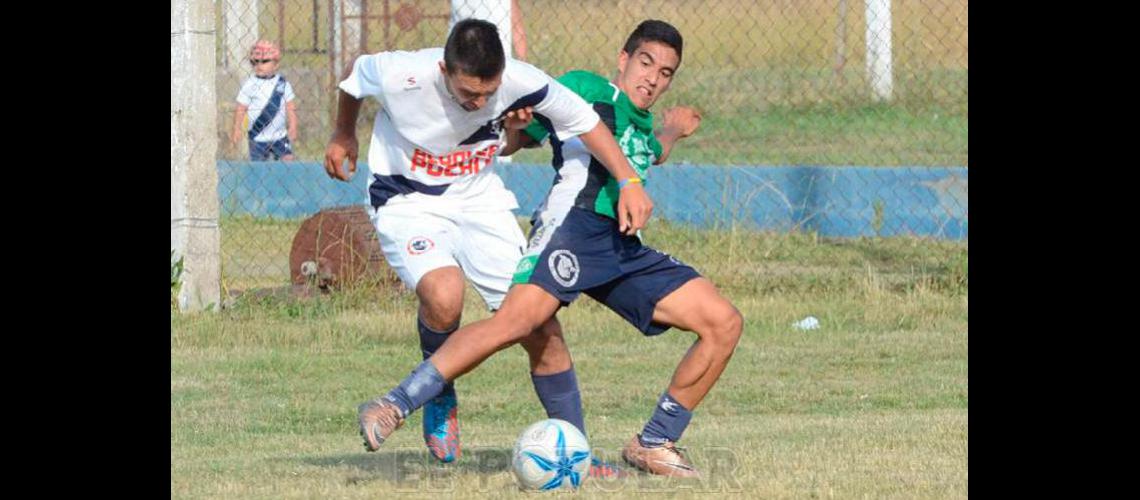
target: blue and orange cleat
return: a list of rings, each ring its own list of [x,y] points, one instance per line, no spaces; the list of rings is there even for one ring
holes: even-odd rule
[[[453,394],[439,395],[427,403],[423,409],[423,434],[426,445],[432,455],[441,462],[446,463],[452,462],[459,458],[461,454],[457,413],[457,397]]]
[[[596,479],[616,479],[628,476],[628,472],[619,466],[602,460],[595,456],[591,456],[588,477]]]

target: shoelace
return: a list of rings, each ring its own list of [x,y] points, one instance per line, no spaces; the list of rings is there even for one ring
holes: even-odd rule
[[[373,401],[382,408],[377,408],[379,414],[377,419],[386,426],[390,426],[394,429],[401,427],[403,423],[404,419],[398,407],[385,401],[378,399],[378,400]],[[381,411],[384,406],[390,406],[396,411],[392,412]]]
[[[687,460],[683,452],[687,450],[687,448],[676,446],[676,444],[671,442],[666,442],[663,447],[675,454],[681,459],[687,461]]]

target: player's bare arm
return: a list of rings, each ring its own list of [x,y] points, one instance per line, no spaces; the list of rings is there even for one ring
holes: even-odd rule
[[[358,142],[356,136],[356,123],[362,101],[340,89],[338,99],[338,109],[335,130],[326,149],[326,155],[324,165],[327,175],[331,178],[346,181],[353,176],[357,168],[358,148]],[[343,172],[341,166],[347,156],[349,163],[349,169],[346,176]]]

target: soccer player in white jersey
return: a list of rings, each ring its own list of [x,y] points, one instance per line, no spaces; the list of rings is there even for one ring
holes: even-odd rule
[[[336,129],[326,151],[325,169],[330,177],[346,181],[355,172],[358,149],[355,128],[362,97],[373,96],[380,102],[368,153],[370,210],[387,261],[419,299],[418,328],[425,360],[432,354],[460,324],[465,274],[492,311],[500,307],[526,243],[512,211],[518,203],[493,170],[495,158],[510,137],[517,138],[534,113],[541,113],[550,123],[555,135],[565,141],[576,136],[615,177],[628,178],[636,175],[609,130],[585,101],[538,69],[526,63],[506,58],[494,24],[469,18],[454,25],[444,48],[376,53],[359,57],[340,86]],[[572,363],[557,320],[552,317],[519,340],[528,354],[535,389],[549,417],[567,420],[582,428],[581,403]],[[450,385],[425,405],[424,440],[435,457],[447,463],[459,455],[455,389]],[[644,226],[652,211],[652,202],[640,186],[622,191],[617,210],[623,230],[630,235]],[[368,417],[376,402],[361,404],[361,431],[369,452],[381,446]],[[348,160],[347,175],[341,167]]]

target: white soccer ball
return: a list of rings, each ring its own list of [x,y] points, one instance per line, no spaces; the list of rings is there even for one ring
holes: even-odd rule
[[[573,425],[561,419],[547,419],[533,424],[524,430],[518,439],[514,449],[512,466],[517,479],[521,487],[526,490],[551,490],[565,487],[577,488],[588,475],[591,452],[585,436]]]

